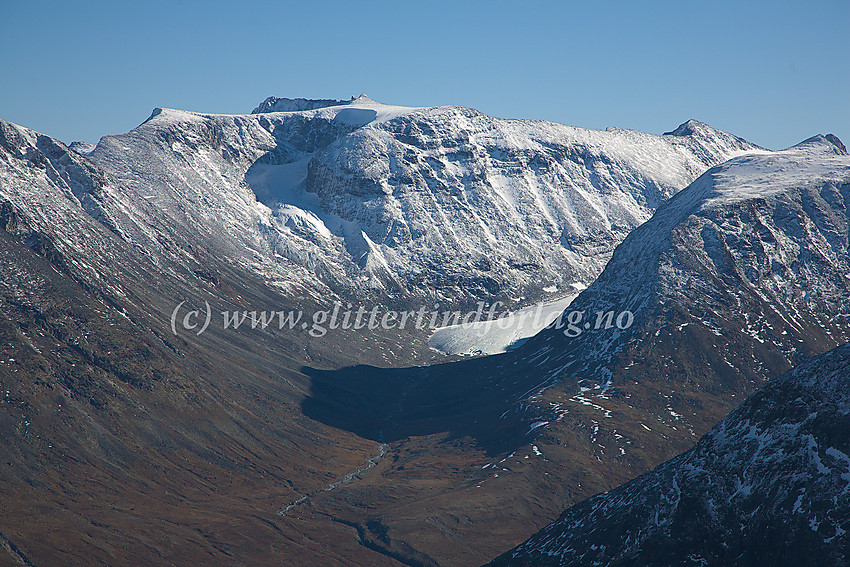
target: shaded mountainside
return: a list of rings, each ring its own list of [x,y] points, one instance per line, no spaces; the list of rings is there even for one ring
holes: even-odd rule
[[[850,551],[850,445],[846,433],[850,427],[850,346],[843,346],[808,361],[759,390],[701,439],[695,448],[628,483],[570,508],[554,523],[488,565],[495,567],[520,566],[695,565],[786,566],[809,565],[846,565]]]

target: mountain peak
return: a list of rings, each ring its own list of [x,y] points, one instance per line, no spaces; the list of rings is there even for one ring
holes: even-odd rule
[[[358,97],[354,98],[353,96],[349,104],[381,104],[367,96],[365,93],[361,93]]]
[[[816,148],[840,155],[847,155],[847,151],[846,148],[839,138],[833,134],[825,134],[827,135],[818,134],[807,139],[793,146],[793,148]]]
[[[276,112],[292,112],[305,111],[336,106],[355,105],[383,105],[365,94],[366,93],[362,93],[356,97],[352,96],[349,100],[325,99],[289,98],[271,96],[265,99],[259,106],[252,110],[251,114],[256,114]]]
[[[692,119],[690,119],[681,124],[675,129],[672,131],[666,132],[662,135],[684,136],[696,134],[715,129],[705,123]]]
[[[270,96],[250,113],[255,114],[275,112],[296,112],[349,104],[355,100],[353,96],[350,100],[322,99],[290,98]]]

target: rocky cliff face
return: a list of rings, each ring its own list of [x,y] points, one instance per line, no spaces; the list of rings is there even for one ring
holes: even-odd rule
[[[418,305],[428,302],[463,304],[499,299],[512,304],[529,302],[547,295],[543,288],[569,290],[572,284],[586,285],[600,273],[615,246],[662,202],[714,164],[756,148],[745,141],[691,120],[670,135],[656,136],[625,130],[591,131],[543,122],[501,120],[461,107],[413,108],[382,105],[364,96],[341,105],[335,101],[269,102],[247,116],[218,116],[157,109],[149,120],[126,135],[105,137],[87,157],[122,186],[120,206],[136,226],[125,229],[144,247],[162,248],[167,239],[168,254],[203,263],[188,247],[200,247],[216,257],[222,255],[281,286],[367,300]]]
[[[290,112],[301,111],[348,104],[350,101],[330,99],[316,99],[294,98],[278,97],[270,96],[251,112],[253,114],[276,112]],[[351,100],[355,100],[353,96]]]
[[[305,185],[308,191],[317,194],[322,210],[358,224],[377,260],[388,269],[404,289],[426,288],[436,290],[445,299],[540,297],[542,286],[569,289],[571,284],[589,284],[603,268],[615,246],[662,202],[710,166],[754,146],[701,124],[699,131],[659,137],[626,130],[591,131],[540,122],[497,120],[465,107],[425,109],[353,132],[310,159]]]

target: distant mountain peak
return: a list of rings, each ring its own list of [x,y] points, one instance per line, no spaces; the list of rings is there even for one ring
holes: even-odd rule
[[[354,98],[353,96],[349,104],[382,104],[369,97],[364,93],[361,93],[358,97]]]
[[[255,114],[275,112],[292,112],[310,110],[335,106],[346,105],[358,99],[353,97],[349,100],[323,99],[290,98],[270,96],[263,101],[259,106],[252,110],[251,114]],[[365,94],[361,94],[361,98],[365,97]]]
[[[716,129],[700,121],[692,119],[689,119],[672,131],[666,132],[662,135],[685,136],[702,133],[709,131],[716,131]]]
[[[847,149],[838,137],[833,134],[827,134],[825,135],[819,134],[806,139],[793,147],[811,147],[815,146],[825,148],[832,152],[833,151],[839,155],[847,155]]]
[[[270,96],[250,113],[255,114],[275,112],[294,112],[312,110],[336,106],[353,105],[382,105],[364,93],[361,93],[358,97],[352,96],[349,100],[326,99],[288,98]]]

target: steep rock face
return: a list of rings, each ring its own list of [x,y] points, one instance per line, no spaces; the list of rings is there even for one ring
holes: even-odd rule
[[[294,293],[315,293],[326,289],[310,271],[308,262],[296,263],[275,256],[273,234],[269,210],[257,201],[244,178],[249,167],[277,145],[272,133],[284,120],[270,121],[263,115],[244,117],[204,117],[190,113],[158,108],[145,123],[127,134],[103,138],[89,155],[90,159],[107,173],[121,188],[122,205],[130,218],[131,229],[126,230],[133,244],[180,265],[205,265],[214,257],[266,278],[271,284]],[[312,138],[301,141],[309,148],[321,141],[323,136],[335,137],[326,121],[311,125]],[[292,130],[296,131],[304,125],[297,114],[292,119]]]
[[[591,131],[543,122],[499,120],[468,108],[446,107],[421,110],[359,129],[311,158],[304,187],[317,195],[322,210],[358,225],[378,259],[407,289],[423,287],[437,290],[439,299],[471,299],[539,296],[541,287],[589,283],[601,271],[615,246],[636,226],[645,221],[659,204],[710,166],[755,146],[704,125],[701,131],[677,136],[654,136],[626,130]]]
[[[591,131],[543,122],[501,120],[461,107],[413,108],[383,105],[363,96],[340,105],[337,101],[267,102],[250,115],[221,116],[157,109],[148,121],[125,135],[105,137],[87,157],[123,186],[121,206],[136,226],[134,238],[147,240],[142,246],[168,248],[157,253],[202,262],[190,245],[214,256],[224,256],[279,285],[327,297],[330,293],[366,300],[419,305],[430,302],[473,304],[480,300],[528,302],[546,295],[541,289],[589,283],[601,271],[615,246],[663,201],[715,163],[757,148],[745,141],[690,120],[696,127],[674,135],[656,136],[625,130]]]
[[[850,425],[850,346],[843,346],[807,362],[758,391],[701,439],[695,448],[624,485],[568,509],[560,519],[488,565],[496,566],[647,565],[846,565],[850,543],[850,443],[845,433]]]

